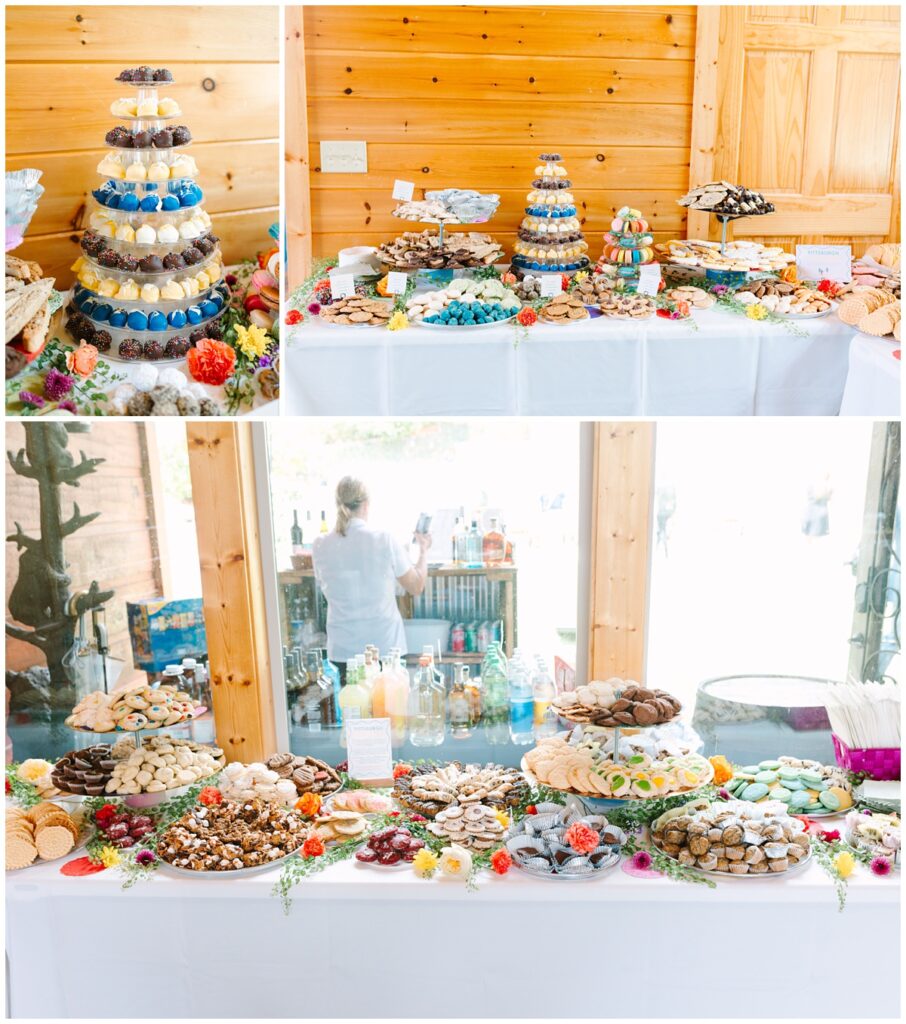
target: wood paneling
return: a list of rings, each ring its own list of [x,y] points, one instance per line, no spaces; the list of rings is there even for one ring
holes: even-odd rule
[[[309,160],[309,143],[304,26],[305,12],[299,6],[286,8],[284,16],[286,84],[285,165],[284,169],[286,225],[287,282],[288,294],[297,287],[308,272],[312,257],[311,210],[311,164]]]
[[[655,424],[648,422],[603,422],[594,424],[593,472],[592,545],[593,558],[589,591],[590,596],[589,679],[606,679],[614,676],[644,682],[646,635],[651,552]]]
[[[216,733],[229,761],[260,762],[276,749],[275,722],[264,603],[260,543],[252,445],[252,424],[234,421],[188,422],[187,433],[194,505],[208,510],[208,514],[196,516],[196,523]]]
[[[244,7],[92,7],[7,7],[6,136],[7,168],[40,167],[45,191],[20,254],[38,260],[58,278],[58,286],[69,286],[75,247],[68,236],[82,227],[86,197],[101,182],[95,168],[103,152],[103,136],[119,120],[108,112],[112,100],[133,90],[113,80],[121,68],[141,63],[170,67],[178,84],[167,90],[181,105],[183,122],[191,128],[206,208],[218,218],[215,224],[228,261],[250,257],[265,244],[267,227],[279,217],[279,12],[276,6]],[[154,26],[153,45],[144,29]],[[228,227],[239,229],[239,235],[228,236]]]
[[[161,567],[156,557],[157,512],[152,498],[149,468],[143,457],[145,423],[110,421],[69,439],[70,451],[84,450],[89,458],[100,457],[106,460],[95,472],[83,478],[78,488],[62,488],[62,510],[65,517],[71,516],[73,500],[78,502],[82,513],[100,511],[100,517],[65,540],[65,553],[74,591],[85,587],[96,578],[104,589],[114,589],[117,595],[105,612],[112,654],[132,666],[125,601],[163,595]],[[18,476],[6,465],[6,534],[14,532],[17,521],[28,535],[36,536],[40,529],[37,485],[32,481]],[[44,662],[43,654],[29,644],[7,638],[6,667],[18,671]],[[27,423],[8,419],[5,433],[6,448],[15,452],[24,446]],[[14,543],[6,543],[6,600],[18,575],[19,554]]]
[[[674,201],[688,186],[695,23],[694,7],[479,8],[436,5],[411,7],[306,7],[304,21],[313,247],[315,255],[331,255],[338,245],[380,242],[420,226],[392,219],[391,187],[397,177],[415,181],[419,190],[454,186],[498,192],[502,204],[486,229],[509,248],[521,218],[539,152],[559,151],[567,167],[593,255],[601,251],[603,232],[617,208],[630,202],[643,210],[660,238],[685,234],[685,212]],[[321,171],[320,141],[365,140],[368,147],[368,174],[331,174]]]

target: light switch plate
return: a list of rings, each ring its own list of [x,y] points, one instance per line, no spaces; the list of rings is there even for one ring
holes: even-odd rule
[[[365,141],[320,141],[320,154],[321,172],[326,173],[367,173],[367,145]]]

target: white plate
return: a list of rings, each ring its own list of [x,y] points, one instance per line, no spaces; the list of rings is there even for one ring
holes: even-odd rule
[[[457,330],[473,330],[493,328],[513,321],[518,316],[518,312],[507,318],[490,323],[483,324],[465,325],[458,324],[454,325],[444,325],[440,324],[426,323],[422,320],[413,321],[417,326],[429,329],[451,332]]]
[[[298,851],[267,863],[251,867],[222,871],[197,871],[175,866],[158,855],[155,851],[159,867],[182,877],[201,878],[205,879],[243,877],[263,873],[282,866],[286,861]]]
[[[832,304],[828,309],[822,312],[814,313],[776,313],[775,315],[784,319],[793,320],[807,320],[826,317],[835,311]]]
[[[781,878],[800,873],[812,861],[812,854],[810,849],[807,856],[783,872],[771,872],[755,874],[748,873],[744,874],[735,874],[731,872],[725,872],[714,869],[705,869],[698,867],[691,867],[690,870],[709,877],[714,877],[740,879],[763,879],[767,877],[776,878]]]

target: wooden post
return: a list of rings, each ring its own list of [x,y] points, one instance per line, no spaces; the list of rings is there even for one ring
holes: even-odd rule
[[[696,8],[696,40],[689,170],[689,189],[714,181],[714,159],[717,130],[718,64],[720,28],[720,6],[706,5]],[[707,239],[712,224],[709,212],[689,209],[687,213],[687,229],[685,237],[692,239]]]
[[[592,530],[588,669],[589,679],[605,679],[615,676],[644,682],[652,523],[655,425],[650,422],[601,422],[594,424]]]
[[[285,103],[286,115],[284,192],[286,216],[287,270],[288,294],[293,291],[311,271],[312,250],[310,177],[304,25],[304,15],[302,6],[290,6],[285,9],[286,44],[285,49]]]
[[[269,661],[251,432],[258,424],[219,421],[189,421],[186,428],[196,522],[213,704],[217,740],[229,761],[258,762],[275,752],[276,740],[271,671]]]

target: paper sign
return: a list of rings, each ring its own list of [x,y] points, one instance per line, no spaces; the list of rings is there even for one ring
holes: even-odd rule
[[[540,280],[540,293],[542,297],[554,296],[562,293],[562,277],[559,275],[543,275]]]
[[[394,183],[392,195],[393,200],[407,201],[412,200],[414,191],[414,183],[407,181],[396,179]]]
[[[397,295],[405,293],[408,283],[408,275],[403,272],[389,272],[387,280],[386,289],[389,293]]]
[[[350,719],[344,718],[348,760],[348,773],[351,778],[363,782],[378,782],[392,784],[393,776],[393,765],[391,739],[391,723],[389,718]]]
[[[850,245],[798,244],[796,248],[796,257],[797,273],[800,280],[809,281],[817,281],[828,279],[841,283],[848,283],[851,279],[852,250]]]
[[[636,291],[640,294],[644,294],[653,296],[657,296],[661,278],[661,268],[659,263],[641,265],[639,269],[639,280]]]
[[[354,275],[346,273],[339,274],[331,273],[329,278],[331,294],[333,298],[341,298],[351,296],[355,294],[355,286]]]

